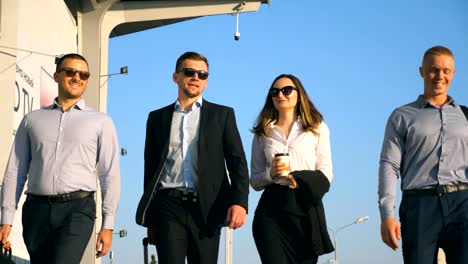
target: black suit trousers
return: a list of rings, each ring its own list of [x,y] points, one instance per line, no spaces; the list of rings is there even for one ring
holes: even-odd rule
[[[154,233],[155,244],[158,256],[158,263],[163,264],[184,264],[187,257],[187,264],[217,264],[219,247],[220,233],[220,228],[207,226],[202,219],[198,202],[194,202],[190,200],[184,201],[179,197],[168,196],[166,191],[158,191],[150,209],[150,225]]]
[[[88,197],[61,203],[50,203],[44,200],[32,199],[28,197],[22,208],[23,238],[27,248],[30,258],[32,264],[79,264],[92,233],[96,215],[96,207],[94,199],[92,195]]]

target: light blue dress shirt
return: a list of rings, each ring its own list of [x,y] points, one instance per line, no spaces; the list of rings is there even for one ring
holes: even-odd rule
[[[18,128],[7,165],[2,187],[2,199],[1,204],[2,224],[12,224],[15,212],[25,184],[28,179],[26,194],[43,195],[52,195],[68,193],[76,191],[97,191],[97,173],[102,193],[102,229],[113,229],[120,194],[121,182],[120,177],[119,148],[116,130],[111,118],[104,113],[98,112],[86,105],[82,99],[66,112],[57,102],[49,106],[32,112],[25,116]]]
[[[384,140],[380,159],[379,178],[379,207],[382,220],[394,216],[397,179],[401,175],[401,189],[405,190],[429,188],[439,185],[448,185],[460,183],[468,183],[468,122],[459,106],[452,98],[442,107],[433,106],[421,95],[416,101],[398,108],[391,114],[386,127]]]
[[[181,107],[179,102],[176,102],[172,119],[168,155],[166,162],[162,171],[161,180],[161,188],[173,188],[197,191],[198,181],[198,149],[200,118],[200,114],[202,103],[202,96],[194,102],[190,111],[185,111]]]

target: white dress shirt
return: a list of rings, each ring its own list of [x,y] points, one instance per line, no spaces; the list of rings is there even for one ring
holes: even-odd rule
[[[280,181],[275,182],[271,179],[270,172],[272,161],[276,153],[289,153],[291,171],[300,170],[320,170],[328,179],[331,183],[333,177],[331,153],[329,130],[326,124],[322,121],[318,128],[319,135],[315,135],[309,131],[305,131],[302,126],[302,122],[299,117],[292,126],[288,139],[280,128],[273,124],[268,131],[267,136],[259,136],[255,135],[252,144],[251,171],[250,183],[253,188],[258,191],[263,189],[268,185],[274,183],[284,185],[288,184]]]

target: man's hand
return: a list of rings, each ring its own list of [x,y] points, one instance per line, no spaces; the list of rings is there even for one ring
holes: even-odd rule
[[[147,228],[147,233],[148,243],[152,245],[156,244],[155,243],[154,238],[154,233],[153,229],[149,228]]]
[[[381,224],[381,236],[384,243],[388,246],[394,250],[395,250],[399,247],[398,242],[398,240],[401,240],[401,230],[400,223],[393,217],[392,217],[385,219]]]
[[[98,258],[106,255],[110,249],[111,248],[112,240],[112,231],[114,230],[108,229],[103,229],[99,232],[96,244],[96,252],[97,250],[96,257],[98,257]]]
[[[8,249],[12,246],[8,240],[9,236],[11,232],[12,225],[8,224],[3,224],[0,228],[0,240],[3,246],[3,248]]]
[[[226,220],[227,223],[229,223],[229,228],[234,229],[236,229],[244,225],[246,217],[246,211],[242,206],[236,205],[232,205],[228,210]]]

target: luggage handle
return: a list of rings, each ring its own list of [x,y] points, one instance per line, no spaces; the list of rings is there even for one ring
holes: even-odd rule
[[[143,246],[144,262],[144,264],[148,264],[148,238],[146,237],[142,239]]]

